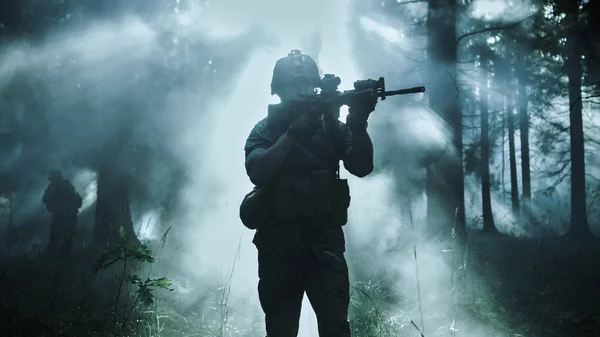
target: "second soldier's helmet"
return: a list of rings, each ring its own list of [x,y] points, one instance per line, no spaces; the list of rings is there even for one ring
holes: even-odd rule
[[[63,176],[62,177],[62,173],[58,170],[56,169],[52,169],[49,173],[48,178],[48,180],[52,182],[61,180]]]
[[[315,90],[319,85],[320,79],[319,70],[315,61],[309,56],[304,54],[299,50],[292,50],[287,56],[282,58],[277,61],[273,71],[273,75],[271,83],[271,95],[277,94],[282,100],[287,99],[294,99],[303,96],[314,94]]]

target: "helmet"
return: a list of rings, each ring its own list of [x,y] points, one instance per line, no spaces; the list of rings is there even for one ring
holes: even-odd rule
[[[62,173],[58,170],[56,169],[52,169],[49,173],[48,178],[48,180],[52,181],[52,182],[61,180],[63,176],[62,177]]]
[[[308,55],[302,54],[300,50],[292,50],[286,57],[282,58],[277,61],[273,71],[273,75],[271,83],[271,94],[277,94],[282,100],[289,99],[298,98],[298,96],[304,96],[314,94],[315,90],[319,85],[320,79],[319,70],[315,61]]]

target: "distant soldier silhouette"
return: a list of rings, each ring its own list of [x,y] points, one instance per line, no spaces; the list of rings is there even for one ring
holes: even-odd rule
[[[46,189],[43,197],[43,201],[48,211],[52,213],[50,240],[48,246],[48,251],[51,252],[61,250],[65,256],[70,256],[74,237],[76,233],[77,217],[79,210],[82,205],[82,199],[69,180],[65,179],[59,170],[51,170],[48,177],[50,184]]]

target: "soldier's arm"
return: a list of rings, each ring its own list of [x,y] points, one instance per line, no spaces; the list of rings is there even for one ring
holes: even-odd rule
[[[69,194],[73,194],[75,193],[75,189],[71,182],[65,179],[64,181],[63,179],[63,183],[62,185],[63,191]]]
[[[68,185],[68,192],[70,197],[69,201],[71,204],[76,203],[77,203],[77,199],[79,196],[76,191],[74,186],[73,185],[70,181],[67,181]],[[77,209],[79,208],[78,206]]]
[[[45,205],[47,210],[52,213],[53,212],[54,212],[56,207],[56,203],[54,199],[53,200],[54,196],[52,192],[53,188],[51,186],[53,185],[51,185],[46,188],[42,200]]]
[[[352,131],[348,126],[342,124],[343,136],[343,158],[344,166],[348,172],[358,177],[364,177],[370,174],[374,170],[373,157],[373,145],[369,135],[365,129],[360,129]]]
[[[43,197],[42,199],[43,203],[47,205],[49,201],[49,192],[50,188],[48,187],[47,187],[44,192]]]
[[[247,140],[245,149],[246,155],[246,159],[245,164],[247,173],[251,181],[257,186],[263,186],[273,179],[279,172],[287,156],[294,144],[294,139],[285,132],[279,139],[273,143],[267,133],[266,124],[262,122],[256,125]]]

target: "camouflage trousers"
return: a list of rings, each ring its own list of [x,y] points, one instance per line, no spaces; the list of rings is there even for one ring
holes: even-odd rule
[[[343,252],[316,251],[307,243],[303,243],[296,249],[287,249],[283,251],[273,251],[269,249],[259,249],[258,255],[259,269],[259,283],[258,287],[260,303],[265,314],[266,329],[268,337],[296,337],[299,330],[299,322],[303,297],[305,292],[317,317],[319,337],[350,337],[350,329],[347,317],[349,302],[349,286],[348,269]]]

